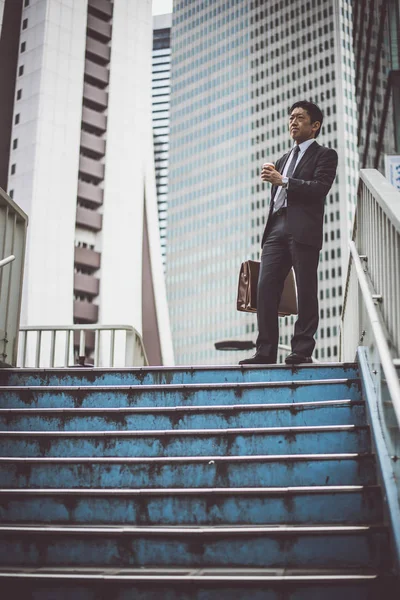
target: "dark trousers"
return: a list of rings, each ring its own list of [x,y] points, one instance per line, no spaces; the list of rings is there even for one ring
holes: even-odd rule
[[[257,296],[257,314],[259,335],[256,344],[258,353],[276,362],[279,338],[278,307],[285,279],[292,266],[294,267],[298,298],[298,315],[291,343],[292,351],[307,356],[311,356],[315,346],[314,336],[318,326],[319,317],[317,272],[320,252],[318,248],[296,242],[286,230],[286,209],[282,209],[278,215],[274,215],[268,226],[267,239],[263,246],[262,251]]]

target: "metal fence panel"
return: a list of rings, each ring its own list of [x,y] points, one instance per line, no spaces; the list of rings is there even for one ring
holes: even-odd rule
[[[14,260],[0,267],[0,366],[16,366],[17,361],[19,329],[22,295],[22,291],[28,217],[16,203],[0,187],[0,261],[14,255]]]

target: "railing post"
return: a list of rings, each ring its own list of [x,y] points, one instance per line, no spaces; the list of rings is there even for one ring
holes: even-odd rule
[[[125,367],[134,367],[135,351],[136,336],[134,330],[126,330],[125,357]]]
[[[111,330],[110,341],[110,366],[113,367],[114,367],[115,354],[115,330],[113,329]]]
[[[86,338],[84,329],[81,329],[80,334],[79,348],[79,352],[78,361],[79,365],[84,366],[85,362],[86,355],[85,350],[86,343],[85,342],[85,338]]]
[[[94,359],[94,366],[99,368],[100,364],[100,329],[96,329],[95,334],[95,338]]]
[[[69,358],[70,346],[71,330],[67,329],[66,328],[65,335],[65,339],[64,358],[64,367],[68,367]]]
[[[28,331],[23,331],[25,332],[22,332],[22,347],[21,351],[22,361],[22,367],[25,367],[26,363],[27,340]]]
[[[50,356],[50,367],[54,368],[55,354],[56,332],[54,329],[51,333],[51,337]]]
[[[39,368],[40,364],[40,358],[42,330],[40,329],[39,329],[37,334],[36,343],[35,363],[35,367],[38,368]]]

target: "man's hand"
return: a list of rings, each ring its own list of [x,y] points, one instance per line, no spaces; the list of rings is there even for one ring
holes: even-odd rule
[[[261,173],[261,177],[262,181],[265,181],[277,186],[282,186],[282,176],[272,165],[267,163],[267,164],[263,165]]]

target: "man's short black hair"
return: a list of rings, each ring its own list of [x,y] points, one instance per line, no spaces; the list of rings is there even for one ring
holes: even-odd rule
[[[312,123],[316,122],[316,121],[320,122],[320,127],[315,134],[315,138],[319,136],[322,126],[323,120],[323,116],[322,112],[319,107],[315,104],[311,102],[303,100],[305,101],[299,101],[293,104],[289,111],[289,115],[296,108],[303,108],[309,115]]]

